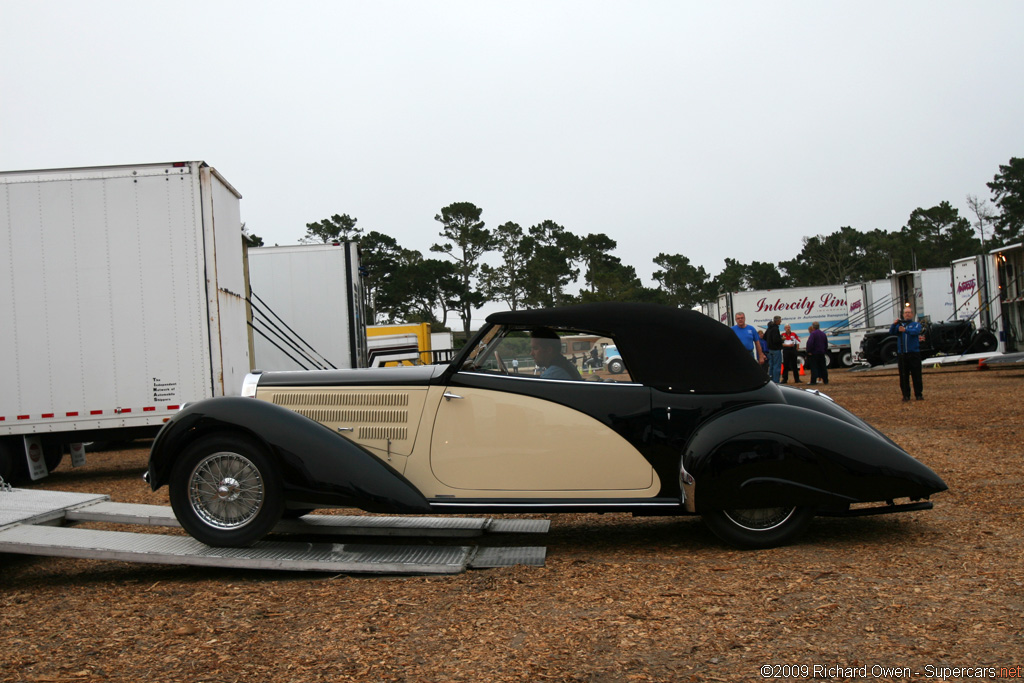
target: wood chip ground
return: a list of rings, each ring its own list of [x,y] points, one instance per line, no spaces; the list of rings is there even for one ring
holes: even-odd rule
[[[856,519],[818,518],[799,544],[765,551],[740,551],[723,546],[697,519],[635,518],[625,515],[555,515],[547,537],[487,538],[487,544],[547,545],[547,566],[481,570],[448,577],[377,577],[222,570],[0,555],[0,682],[129,681],[273,681],[303,683],[315,681],[730,681],[762,679],[762,665],[783,680],[858,680],[861,666],[877,681],[966,680],[955,668],[1024,666],[1024,413],[1023,370],[980,371],[972,366],[926,370],[925,401],[902,403],[893,370],[834,371],[825,392],[889,436],[945,478],[951,490],[934,498],[934,510]],[[109,494],[114,501],[167,504],[166,488],[153,494],[141,479],[148,458],[145,442],[91,454],[85,468],[63,467],[34,487]]]

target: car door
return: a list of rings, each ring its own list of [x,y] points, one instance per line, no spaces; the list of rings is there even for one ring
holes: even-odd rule
[[[532,376],[461,371],[452,375],[437,410],[430,445],[430,467],[436,481],[459,496],[498,497],[641,497],[660,488],[652,467],[635,447],[650,432],[651,390],[639,384],[612,382],[547,380]]]

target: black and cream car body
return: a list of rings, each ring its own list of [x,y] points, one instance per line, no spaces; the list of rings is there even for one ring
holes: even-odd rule
[[[168,484],[176,517],[190,534],[209,545],[246,545],[269,533],[280,518],[320,507],[353,507],[380,513],[436,514],[623,511],[641,515],[700,515],[721,538],[743,547],[768,547],[793,540],[817,514],[860,515],[931,508],[928,497],[947,488],[941,478],[875,429],[819,393],[772,384],[729,328],[696,312],[644,304],[591,304],[571,307],[495,314],[449,365],[252,374],[242,396],[210,399],[186,406],[165,425],[152,446],[147,479],[154,490]],[[611,340],[622,354],[623,373],[575,374],[572,379],[547,379],[532,368],[513,368],[511,359],[527,356],[532,335],[596,334]]]

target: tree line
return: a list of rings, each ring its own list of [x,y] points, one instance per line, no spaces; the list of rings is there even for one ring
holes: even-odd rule
[[[443,208],[434,218],[440,225],[439,241],[429,248],[434,258],[401,246],[394,237],[357,227],[358,219],[342,213],[306,225],[305,244],[357,239],[361,247],[370,324],[428,321],[438,329],[447,328],[450,315],[457,319],[468,336],[473,312],[489,302],[502,302],[512,310],[601,301],[652,302],[687,308],[716,298],[720,292],[805,286],[833,285],[884,278],[891,272],[948,266],[952,260],[1024,240],[1024,158],[1011,158],[987,184],[992,194],[991,202],[969,195],[966,200],[972,217],[964,217],[946,200],[933,207],[913,209],[906,224],[897,230],[861,232],[847,225],[831,233],[805,237],[801,251],[791,259],[775,263],[753,262],[746,264],[726,257],[722,271],[713,276],[682,254],[659,253],[654,259],[656,288],[644,286],[635,269],[612,254],[618,243],[604,233],[577,235],[551,219],[526,228],[510,220],[490,230],[482,219],[483,210],[470,202],[457,202]],[[249,246],[263,246],[261,237],[244,236]],[[578,295],[568,292],[579,284]]]

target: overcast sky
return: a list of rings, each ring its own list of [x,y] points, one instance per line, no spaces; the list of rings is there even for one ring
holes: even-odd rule
[[[0,0],[0,171],[203,159],[215,167],[242,193],[242,218],[268,244],[296,244],[308,223],[341,212],[426,254],[441,226],[432,219],[447,204],[466,200],[480,206],[489,228],[511,220],[525,227],[550,218],[576,234],[605,233],[618,242],[616,254],[649,284],[658,252],[682,253],[715,275],[726,257],[775,262],[795,256],[804,237],[841,228],[898,230],[913,210],[948,200],[968,216],[966,194],[990,198],[986,183],[1012,156],[1024,156],[1024,2],[855,2],[365,2],[194,2]]]

